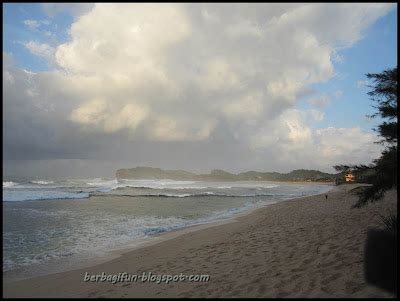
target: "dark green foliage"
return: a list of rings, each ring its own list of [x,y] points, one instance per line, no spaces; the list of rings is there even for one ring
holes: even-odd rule
[[[369,179],[372,184],[372,186],[366,188],[363,192],[359,194],[359,199],[355,206],[356,207],[361,207],[369,202],[373,202],[381,199],[386,191],[394,187],[398,188],[397,187],[397,146],[392,146],[384,150],[380,158],[373,161],[375,164],[373,168],[368,167],[364,168],[355,165],[355,170],[360,170],[358,171],[364,172],[370,169],[375,171]]]
[[[378,106],[374,107],[378,109],[378,112],[372,115],[372,117],[381,116],[382,118],[397,119],[397,67],[395,68],[386,70],[381,73],[368,73],[367,76],[368,79],[372,79],[374,85],[369,85],[373,90],[368,93],[372,100],[378,102]]]
[[[381,199],[386,191],[397,187],[397,67],[395,68],[386,70],[381,73],[367,74],[367,78],[372,80],[373,84],[369,86],[372,90],[368,94],[376,104],[377,112],[369,117],[374,118],[378,116],[386,120],[381,123],[375,130],[383,140],[377,142],[384,145],[385,149],[379,158],[374,160],[372,165],[337,165],[333,167],[338,171],[344,173],[347,169],[351,168],[360,182],[369,183],[373,185],[358,192],[359,200],[353,207],[361,207],[369,202],[373,202]]]
[[[267,172],[250,171],[237,174],[230,173],[223,170],[216,169],[207,174],[200,174],[200,175],[181,170],[163,170],[159,168],[143,167],[137,167],[129,169],[118,169],[115,176],[119,179],[163,179],[184,180],[215,181],[240,181],[251,180],[255,181],[259,180],[264,181],[310,181],[323,182],[334,181],[337,176],[338,175],[326,173],[316,170],[306,170],[304,169],[294,170],[289,173]]]
[[[359,183],[366,183],[370,184],[372,183],[376,173],[376,170],[373,164],[369,164],[371,165],[340,165],[332,166],[336,169],[335,170],[339,172],[336,181],[337,185],[343,184],[347,183],[344,178],[345,174],[350,169],[356,178],[356,182]]]
[[[367,78],[373,81],[373,85],[368,86],[373,89],[367,94],[378,104],[374,106],[377,110],[376,114],[369,116],[374,118],[379,116],[388,120],[383,122],[375,129],[383,139],[379,142],[392,144],[397,143],[397,71],[397,67],[392,69],[386,70],[381,73],[375,74],[367,74]]]
[[[384,121],[375,129],[382,138],[378,143],[384,144],[385,148],[380,157],[374,160],[370,166],[354,166],[354,170],[367,174],[367,179],[373,184],[357,192],[359,196],[359,201],[352,207],[359,207],[363,206],[369,202],[373,202],[382,198],[386,191],[395,187],[397,190],[397,68],[386,70],[378,74],[367,74],[368,79],[373,79],[372,91],[367,94],[377,103],[377,112],[370,117],[380,116]],[[365,249],[365,274],[367,282],[371,283],[389,291],[397,295],[397,214],[393,214],[386,217],[381,215],[380,218],[384,228],[383,230],[369,230]]]
[[[337,171],[341,173],[344,173],[349,169],[353,167],[349,165],[345,165],[341,164],[342,165],[336,165],[332,167]]]

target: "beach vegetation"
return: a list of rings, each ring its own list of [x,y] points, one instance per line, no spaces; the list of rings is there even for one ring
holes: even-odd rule
[[[359,198],[354,207],[361,207],[370,202],[374,202],[381,199],[387,191],[393,188],[397,188],[397,87],[397,67],[379,73],[369,73],[366,75],[371,84],[367,86],[372,89],[368,93],[371,99],[376,104],[372,106],[377,110],[374,114],[366,116],[371,118],[375,118],[379,117],[382,121],[374,130],[378,133],[380,140],[375,143],[383,144],[384,148],[380,157],[372,161],[372,163],[367,165],[363,164],[359,165],[347,165],[343,164],[334,166],[337,171],[344,174],[347,170],[352,169],[358,182],[370,183],[372,185],[365,187],[357,193]]]

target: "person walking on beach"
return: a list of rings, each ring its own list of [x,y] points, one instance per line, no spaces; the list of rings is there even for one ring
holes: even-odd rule
[[[326,193],[325,195],[325,199],[327,200],[328,199],[328,195]]]

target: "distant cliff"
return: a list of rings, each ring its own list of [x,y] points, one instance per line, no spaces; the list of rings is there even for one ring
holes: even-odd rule
[[[192,180],[198,175],[186,171],[178,170],[163,170],[159,168],[143,167],[134,167],[136,168],[124,169],[119,169],[116,173],[116,177],[120,179],[162,179],[183,180]]]
[[[160,179],[183,180],[214,181],[243,181],[247,180],[256,181],[312,181],[325,182],[334,181],[339,174],[332,174],[326,173],[316,170],[306,170],[304,169],[294,170],[289,173],[267,172],[250,171],[237,174],[230,173],[223,170],[213,170],[208,174],[197,174],[181,170],[163,170],[159,168],[143,167],[136,167],[134,168],[117,170],[116,175],[117,179]]]

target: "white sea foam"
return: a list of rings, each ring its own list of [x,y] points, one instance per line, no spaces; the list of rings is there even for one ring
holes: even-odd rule
[[[19,190],[17,191],[3,191],[3,201],[7,202],[24,201],[43,200],[66,199],[80,199],[89,197],[89,192],[76,192],[54,191],[33,191]]]
[[[35,267],[44,263],[55,262],[58,267],[64,263],[74,262],[86,254],[91,257],[99,255],[111,249],[116,249],[148,239],[151,235],[215,221],[227,219],[239,213],[299,195],[299,188],[283,185],[277,189],[269,190],[268,183],[246,183],[228,183],[224,185],[220,183],[207,183],[207,186],[215,186],[205,191],[175,191],[176,187],[204,187],[204,182],[181,183],[172,188],[167,186],[163,180],[164,187],[153,190],[143,191],[149,196],[154,196],[146,201],[141,200],[132,200],[134,210],[128,211],[129,207],[118,208],[118,204],[130,204],[125,201],[99,202],[100,206],[93,210],[87,207],[87,202],[69,202],[62,206],[58,203],[54,203],[49,206],[43,206],[38,202],[30,203],[25,207],[20,204],[6,203],[5,207],[7,211],[6,217],[11,220],[25,221],[23,226],[19,221],[16,226],[21,227],[21,231],[3,231],[3,243],[5,247],[3,262],[3,269],[7,271],[20,267],[32,267],[32,271],[36,273],[39,269]],[[53,190],[43,187],[38,190],[3,189],[3,200],[10,202],[28,200],[78,198],[89,197],[89,191],[65,191]],[[89,185],[91,192],[121,185],[126,187],[126,182],[122,181],[99,179],[88,179],[75,182],[76,188],[83,183]],[[203,198],[200,203],[193,199],[182,200],[172,199],[176,197],[183,198],[194,196],[216,196],[254,196],[246,199],[234,198],[217,202],[211,197]],[[308,185],[304,193],[312,194],[324,191],[329,187],[311,189]],[[167,196],[172,198],[165,199],[166,206],[159,206],[158,196]],[[157,180],[149,180],[146,185],[157,184]],[[42,227],[39,223],[30,221],[43,221],[47,227]],[[135,182],[129,184],[143,186],[143,180],[139,183]],[[231,187],[240,187],[245,189],[227,189]],[[138,189],[132,189],[138,193],[144,192]],[[197,206],[195,210],[191,210],[191,206]],[[136,201],[140,206],[134,206]],[[263,187],[262,192],[257,188]],[[138,212],[143,205],[142,212]],[[19,248],[22,243],[25,247]]]
[[[92,179],[81,179],[58,181],[56,185],[54,180],[33,180],[23,183],[18,183],[11,181],[3,181],[3,188],[4,190],[3,201],[22,201],[37,200],[85,198],[89,197],[91,193],[109,193],[114,190],[121,188],[132,188],[156,190],[152,193],[140,194],[130,194],[130,196],[148,196],[171,197],[177,197],[182,198],[187,197],[208,196],[231,196],[246,197],[269,196],[265,189],[278,187],[279,185],[269,183],[231,182],[227,185],[221,185],[221,182],[181,181],[169,180],[165,179],[161,180],[148,179],[138,180],[123,180],[111,179],[96,178]],[[265,190],[255,194],[251,189]],[[247,193],[243,193],[244,189],[250,189]],[[211,191],[203,192],[206,188]],[[182,190],[182,193],[178,192]]]
[[[204,186],[192,185],[198,183],[194,181],[185,181],[163,180],[128,180],[124,179],[120,180],[115,179],[113,180],[107,180],[98,178],[96,179],[87,180],[86,184],[90,186],[102,188],[107,190],[113,190],[124,187],[139,188],[164,189],[205,189],[209,186]]]
[[[92,186],[98,186],[113,187],[117,185],[118,185],[118,181],[116,179],[112,180],[107,180],[96,178],[98,179],[88,180],[90,181],[86,183],[89,185]]]
[[[53,181],[37,180],[31,180],[33,181],[29,181],[33,184],[44,185],[52,184],[55,182]]]
[[[16,183],[12,181],[3,181],[3,188],[8,188],[13,187],[19,183]]]
[[[116,196],[139,197],[179,197],[177,198],[196,197],[211,196],[220,197],[246,197],[250,198],[259,197],[271,197],[275,196],[280,197],[294,197],[299,194],[292,194],[288,193],[284,194],[260,193],[256,193],[244,194],[239,193],[235,194],[231,193],[203,192],[199,193],[149,193],[141,194],[133,193],[129,194],[117,193],[111,193],[103,194],[93,193],[93,195],[102,196]]]
[[[182,181],[168,180],[150,180],[152,179],[136,180],[122,179],[114,183],[114,189],[121,187],[145,188],[160,189],[168,189],[166,188],[175,189],[205,189],[209,188],[220,189],[245,188],[275,188],[280,186],[279,184],[263,183],[256,184],[247,182],[229,182],[230,186],[225,185],[221,185],[221,182]]]
[[[3,262],[3,269],[6,271],[15,269],[16,267],[38,265],[51,261],[58,260],[73,256],[79,256],[88,252],[99,255],[104,254],[105,250],[115,249],[123,245],[148,238],[152,235],[184,228],[190,226],[208,223],[213,221],[222,220],[229,218],[235,214],[257,207],[266,202],[253,201],[246,203],[242,206],[225,210],[216,211],[207,216],[190,219],[174,216],[167,217],[147,216],[140,216],[132,217],[128,215],[87,216],[80,218],[72,211],[60,211],[52,212],[53,218],[66,217],[69,219],[78,219],[79,221],[74,227],[73,231],[64,233],[64,243],[55,248],[46,250],[36,253],[24,254],[18,251],[16,255],[19,260],[13,260],[7,257]],[[45,242],[59,236],[59,229],[53,228],[39,233],[37,239]],[[35,217],[38,219],[41,213],[48,217],[48,210],[34,210]],[[27,237],[19,236],[17,241],[25,243],[31,243]],[[14,233],[7,233],[5,238],[9,240]],[[33,212],[29,207],[27,213],[31,214]]]

